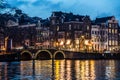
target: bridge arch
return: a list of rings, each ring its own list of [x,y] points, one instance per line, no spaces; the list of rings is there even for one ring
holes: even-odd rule
[[[52,53],[48,50],[38,50],[35,55],[35,59],[52,59]]]
[[[56,51],[53,56],[54,59],[65,59],[66,57],[64,52],[62,51]]]
[[[20,54],[21,57],[19,57],[23,60],[31,60],[33,57],[32,53],[30,51],[26,50],[24,52],[23,50]]]

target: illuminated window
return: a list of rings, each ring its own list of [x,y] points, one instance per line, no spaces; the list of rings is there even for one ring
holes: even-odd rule
[[[109,42],[109,45],[111,45],[111,39]]]
[[[69,30],[71,30],[71,25],[69,25]]]
[[[111,29],[109,29],[109,33],[111,33]]]
[[[115,45],[118,45],[118,43],[119,42],[115,41]]]
[[[114,41],[112,41],[112,45],[114,45]]]
[[[87,26],[87,30],[89,30],[89,26]]]
[[[117,33],[117,29],[115,29],[115,33]]]
[[[109,24],[109,27],[111,27],[111,24]]]
[[[114,29],[112,29],[112,33],[114,33]]]
[[[57,26],[57,31],[59,31],[59,26]]]

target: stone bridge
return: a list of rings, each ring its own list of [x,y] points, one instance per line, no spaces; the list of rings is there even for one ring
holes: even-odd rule
[[[33,60],[31,59],[41,60],[54,59],[65,59],[72,58],[73,54],[72,52],[63,50],[49,49],[44,49],[40,50],[36,49],[34,50],[24,50],[17,52],[17,53],[19,57],[19,59],[24,60]]]
[[[40,49],[42,50],[38,49],[32,49],[28,50],[13,50],[7,54],[0,55],[0,61],[8,61],[23,60],[42,60],[57,59],[120,59],[120,54],[118,53],[111,53],[107,54],[95,53],[79,52],[76,52],[64,50],[50,49]]]

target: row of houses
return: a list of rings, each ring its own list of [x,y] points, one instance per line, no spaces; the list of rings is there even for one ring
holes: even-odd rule
[[[51,17],[50,18],[51,23],[52,31],[55,33],[54,38],[55,36],[57,42],[63,41],[66,44],[69,39],[71,43],[70,44],[69,49],[82,50],[89,50],[103,52],[104,50],[117,51],[119,50],[119,23],[114,16],[103,17],[101,18],[96,18],[96,19],[92,21],[89,16],[85,16],[75,15],[71,13],[55,12],[53,12]],[[82,37],[84,37],[83,41],[82,42]]]
[[[31,18],[30,18],[25,15],[24,16],[20,10],[17,10],[15,15],[13,16],[16,20],[9,19],[7,22],[8,34],[6,35],[4,35],[1,31],[0,36],[0,49],[3,49],[9,46],[5,46],[6,44],[8,45],[10,44],[9,48],[12,49],[32,48],[40,49],[41,48],[54,48],[70,50],[77,51],[93,51],[102,52],[106,50],[113,51],[117,51],[119,50],[120,40],[120,32],[119,23],[114,16],[105,17],[99,18],[94,19],[96,20],[91,20],[89,15],[75,15],[72,13],[56,12],[52,12],[51,16],[47,19],[42,19],[37,17]],[[8,42],[4,41],[8,38]],[[2,32],[2,27],[1,30]]]

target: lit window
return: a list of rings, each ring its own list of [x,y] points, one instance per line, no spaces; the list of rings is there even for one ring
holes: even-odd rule
[[[87,30],[89,30],[89,26],[87,26]]]
[[[57,31],[59,31],[59,26],[57,26]]]
[[[109,42],[109,45],[111,45],[111,39]]]
[[[71,30],[71,25],[69,25],[69,30]]]
[[[117,33],[117,29],[115,29],[115,33]]]
[[[109,33],[111,33],[111,29],[109,29]]]
[[[114,33],[114,29],[112,29],[112,33]]]
[[[115,41],[115,45],[118,45],[118,43],[119,42]]]
[[[111,24],[109,24],[109,27],[111,27]]]
[[[114,41],[112,41],[112,45],[114,45]]]

